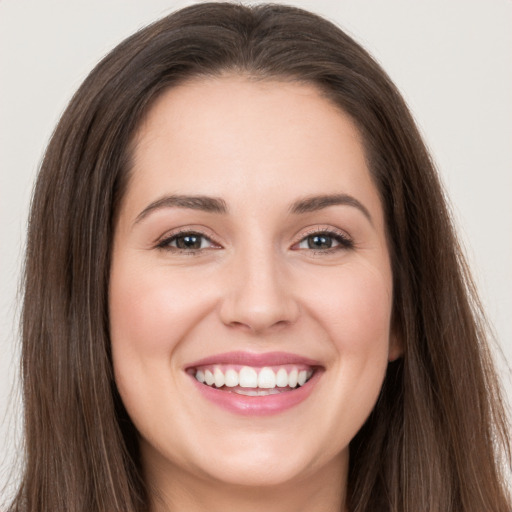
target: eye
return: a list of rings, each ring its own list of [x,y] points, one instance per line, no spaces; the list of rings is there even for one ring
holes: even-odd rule
[[[308,235],[299,242],[296,246],[297,249],[310,249],[316,251],[327,252],[344,249],[348,249],[354,246],[353,241],[345,234],[340,232],[324,231],[318,231]]]
[[[192,232],[180,232],[167,237],[158,243],[157,247],[161,249],[174,251],[193,252],[199,251],[210,248],[219,248],[220,246],[204,235],[200,233],[191,231]]]

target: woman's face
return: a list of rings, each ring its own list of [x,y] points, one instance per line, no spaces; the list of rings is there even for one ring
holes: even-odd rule
[[[396,357],[399,349],[390,334],[392,279],[382,207],[367,166],[359,132],[350,118],[331,104],[313,86],[230,76],[193,81],[165,92],[152,107],[135,140],[133,170],[115,231],[109,296],[112,351],[116,382],[123,402],[140,435],[142,459],[146,471],[154,477],[192,478],[236,484],[273,485],[326,474],[345,475],[348,461],[348,445],[369,414],[379,394],[389,359]]]

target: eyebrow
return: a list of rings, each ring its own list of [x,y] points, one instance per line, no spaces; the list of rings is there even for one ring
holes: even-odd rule
[[[229,211],[226,203],[223,199],[214,197],[204,196],[169,195],[161,198],[151,203],[138,215],[134,223],[136,224],[145,218],[152,212],[159,209],[175,207],[182,208],[205,211],[210,213],[225,214]]]
[[[373,220],[367,208],[362,203],[352,196],[345,194],[332,194],[330,195],[311,196],[296,201],[291,205],[290,210],[292,214],[301,214],[313,212],[333,206],[341,205],[354,207],[361,211],[368,220],[373,224]]]
[[[227,204],[223,199],[215,197],[205,196],[169,195],[156,200],[148,205],[137,217],[134,224],[137,224],[154,211],[164,208],[170,208],[174,207],[197,210],[219,214],[227,214],[229,211]],[[354,197],[346,194],[332,194],[328,195],[319,195],[306,197],[293,202],[289,209],[290,213],[298,215],[318,211],[333,206],[341,205],[354,207],[361,211],[368,220],[373,224],[372,218],[367,208]]]

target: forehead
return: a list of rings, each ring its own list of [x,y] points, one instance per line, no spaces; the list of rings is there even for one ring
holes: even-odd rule
[[[254,200],[260,202],[266,197],[287,201],[299,196],[332,193],[352,193],[371,203],[379,200],[369,173],[360,132],[350,117],[328,99],[313,85],[287,81],[256,80],[241,76],[224,76],[215,78],[196,79],[165,91],[154,103],[139,128],[134,141],[132,177],[127,196],[139,197],[138,209],[143,207],[142,200],[154,200],[163,193],[212,195],[222,197],[229,202]]]

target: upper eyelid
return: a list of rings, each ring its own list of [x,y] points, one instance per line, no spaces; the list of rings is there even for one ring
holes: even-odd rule
[[[220,243],[216,236],[209,234],[209,230],[207,230],[203,227],[198,228],[185,226],[172,231],[160,237],[155,241],[154,246],[158,248],[162,248],[181,235],[194,234],[204,238],[213,244],[223,247],[225,244]],[[295,241],[292,243],[292,247],[303,241],[307,237],[312,235],[321,233],[333,236],[336,236],[352,244],[354,243],[352,237],[344,230],[332,226],[320,225],[314,225],[316,226],[311,226],[294,237]],[[205,249],[190,249],[190,251],[201,251]]]
[[[305,232],[301,232],[295,237],[296,241],[295,243],[301,241],[305,238],[314,234],[324,233],[326,234],[337,235],[346,239],[352,240],[351,235],[346,231],[332,226],[328,226],[316,225],[316,226],[308,228]]]
[[[176,228],[172,230],[166,232],[155,240],[153,244],[157,246],[170,240],[181,235],[191,234],[195,234],[203,237],[207,239],[216,244],[221,245],[221,244],[216,236],[210,233],[210,230],[206,230],[206,228],[200,227],[192,227],[186,226],[184,227]]]
[[[199,232],[195,231],[184,231],[175,233],[163,238],[162,241],[165,242],[170,240],[174,240],[180,237],[180,236],[193,235],[203,238],[211,242],[216,243],[211,237]]]
[[[213,249],[217,250],[222,247],[221,245],[210,237],[196,231],[188,230],[184,230],[179,232],[173,233],[163,237],[153,245],[154,248],[159,250],[190,255],[195,254],[197,255],[208,249]],[[177,247],[170,245],[180,236],[186,235],[189,234],[194,234],[209,241],[213,245],[218,247],[193,248],[187,249]]]
[[[306,232],[303,231],[298,233],[292,246],[294,247],[301,243],[310,236],[318,234],[324,234],[333,238],[338,239],[338,246],[321,249],[308,248],[308,249],[303,248],[302,250],[309,254],[324,254],[324,255],[337,253],[341,250],[347,250],[356,248],[357,245],[352,236],[346,230],[330,225],[318,225],[306,227]]]

